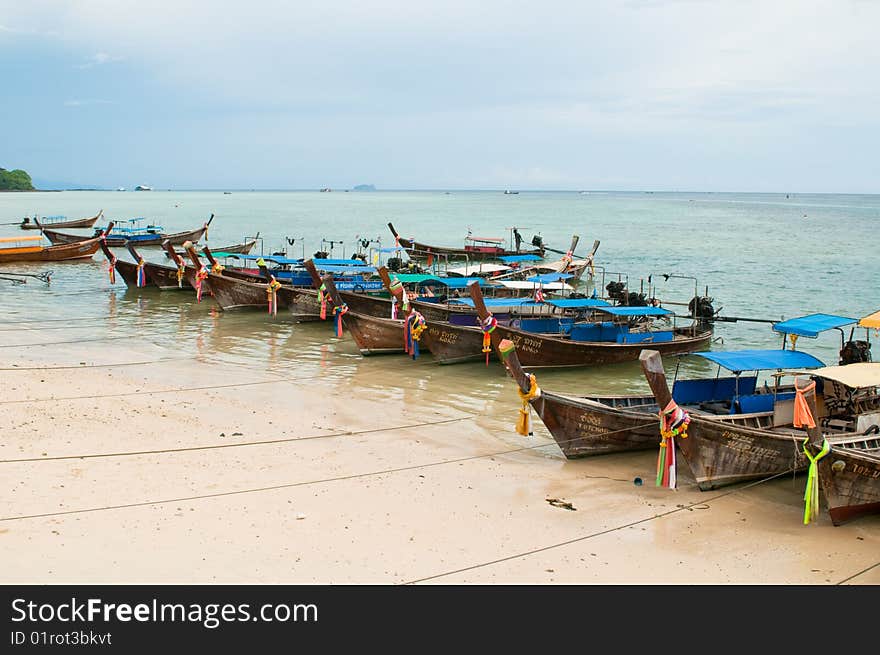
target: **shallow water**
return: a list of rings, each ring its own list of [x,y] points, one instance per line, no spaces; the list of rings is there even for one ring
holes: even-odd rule
[[[0,222],[18,222],[24,214],[88,216],[103,208],[107,219],[123,220],[140,215],[172,232],[196,228],[214,213],[207,243],[219,247],[259,233],[266,239],[256,247],[267,253],[283,249],[296,258],[333,245],[332,257],[350,257],[357,238],[379,239],[384,247],[393,244],[387,222],[393,222],[401,235],[440,245],[461,245],[469,227],[476,236],[509,237],[508,227],[517,226],[527,243],[539,233],[547,246],[566,251],[573,233],[580,235],[579,254],[588,251],[594,239],[602,241],[596,257],[598,272],[626,274],[632,290],[653,280],[659,299],[687,301],[696,289],[712,296],[722,315],[772,319],[822,312],[859,318],[880,308],[880,262],[877,258],[880,196],[801,194],[526,192],[514,195],[491,192],[223,192],[148,192],[0,193]],[[337,342],[329,324],[295,324],[281,315],[273,319],[261,312],[223,312],[209,299],[197,304],[193,293],[126,289],[120,278],[112,288],[107,278],[104,257],[100,253],[88,262],[3,265],[0,269],[28,272],[54,271],[49,288],[33,279],[23,286],[0,281],[0,353],[7,349],[39,357],[38,350],[59,355],[74,341],[99,354],[103,340],[153,343],[168,350],[168,357],[193,355],[241,367],[268,370],[285,375],[318,376],[344,390],[348,385],[373,389],[377,398],[413,393],[413,401],[461,407],[498,393],[507,382],[499,365],[467,364],[438,367],[426,353],[415,362],[402,356],[361,357],[348,336]],[[540,371],[542,387],[576,393],[622,393],[647,389],[637,363],[572,371]],[[718,323],[714,349],[778,347],[782,339],[766,323]],[[832,330],[816,340],[802,338],[797,345],[830,364],[836,363],[841,334]],[[695,358],[683,359],[682,374],[712,374],[715,368]],[[166,261],[158,248],[144,248],[150,260]],[[24,234],[14,226],[0,227],[0,237]],[[686,277],[663,280],[663,272]]]

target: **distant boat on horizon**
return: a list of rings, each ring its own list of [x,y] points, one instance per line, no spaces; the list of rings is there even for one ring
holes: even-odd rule
[[[116,191],[126,191],[126,188],[121,186],[119,187],[117,187]]]
[[[504,193],[506,195],[512,195],[519,194],[519,191],[512,191],[508,189],[509,190],[505,190]]]
[[[145,185],[137,185],[134,190],[137,191],[153,191],[152,187]]]

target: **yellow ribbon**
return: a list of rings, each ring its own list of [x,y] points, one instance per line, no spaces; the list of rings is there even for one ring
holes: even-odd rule
[[[517,391],[521,401],[522,405],[519,411],[519,418],[516,427],[518,434],[525,436],[529,436],[531,432],[529,424],[529,402],[540,395],[541,391],[538,385],[534,374],[529,374],[530,385],[529,392],[523,392],[521,388],[517,385]]]
[[[789,333],[789,339],[791,343],[792,350],[796,349],[796,345],[798,338],[799,335],[791,333]]]
[[[804,497],[805,502],[804,521],[804,525],[807,525],[810,521],[818,516],[819,508],[818,463],[830,450],[830,446],[827,439],[823,438],[823,443],[822,448],[818,454],[813,457],[807,449],[808,438],[803,441],[803,451],[807,458],[810,462]]]
[[[211,268],[212,273],[220,275],[224,269],[225,267],[222,265],[218,263],[214,263]]]
[[[179,288],[182,288],[182,281],[184,277],[185,270],[185,266],[179,266],[177,270],[177,279]]]

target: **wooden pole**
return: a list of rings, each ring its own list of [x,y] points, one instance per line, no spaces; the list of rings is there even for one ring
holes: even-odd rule
[[[183,245],[184,250],[187,252],[197,271],[198,271],[204,268],[203,264],[200,260],[195,250],[194,245],[191,241],[186,241]]]
[[[170,241],[167,239],[162,242],[162,246],[166,251],[171,259],[178,267],[185,266],[185,263],[178,253],[176,251]]]
[[[507,339],[502,339],[499,344],[498,350],[501,355],[502,360],[509,374],[518,385],[523,393],[528,393],[530,389],[530,376],[523,369],[518,359],[513,342]]]
[[[639,359],[641,367],[656,400],[660,411],[667,406],[672,398],[668,385],[660,353],[654,350],[643,349],[640,354]]]
[[[310,275],[314,288],[317,289],[321,286],[322,282],[321,277],[316,268],[312,259],[311,258],[304,261],[303,265]]]
[[[345,304],[341,298],[338,291],[335,286],[332,274],[328,274],[321,278],[321,282],[323,283],[334,306],[341,307]]]

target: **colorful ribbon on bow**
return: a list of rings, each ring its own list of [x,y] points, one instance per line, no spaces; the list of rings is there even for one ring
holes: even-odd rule
[[[534,374],[529,374],[530,385],[529,392],[523,392],[519,386],[517,386],[518,395],[522,403],[519,413],[516,429],[519,434],[523,436],[530,436],[533,434],[530,422],[530,401],[537,397],[541,394],[541,390],[537,384],[536,378]]]
[[[226,267],[216,262],[211,266],[211,271],[212,273],[220,275],[224,269]]]
[[[480,327],[483,333],[482,352],[486,354],[486,365],[489,366],[489,355],[492,351],[491,340],[490,336],[497,326],[498,322],[493,315],[490,314],[485,320],[480,319]]]
[[[201,302],[204,281],[208,279],[208,273],[206,269],[202,266],[196,273],[196,282],[197,302]]]
[[[321,304],[320,315],[321,320],[326,320],[327,312],[327,298],[328,296],[326,287],[324,283],[322,282],[317,291],[318,301]]]
[[[109,278],[111,284],[115,284],[115,272],[117,259],[114,254],[111,259],[108,259],[107,266],[108,270]]]
[[[348,312],[348,308],[347,304],[343,303],[342,306],[338,306],[334,307],[334,311],[336,328],[336,334],[337,338],[341,338],[343,333],[343,325],[342,318],[344,314]]]
[[[403,324],[404,330],[404,338],[405,352],[410,355],[415,360],[419,355],[419,340],[422,333],[427,327],[424,318],[419,311],[414,311],[406,317]]]
[[[676,404],[671,398],[669,402],[660,414],[660,433],[661,437],[660,448],[658,455],[656,485],[674,489],[677,482],[676,476],[675,437],[687,438],[687,428],[691,420],[687,412]]]
[[[182,282],[184,278],[185,274],[185,265],[182,264],[178,265],[177,274],[178,287],[183,288]]]
[[[803,451],[807,458],[810,462],[808,472],[804,497],[805,502],[804,519],[804,525],[807,525],[811,519],[817,518],[819,510],[819,499],[818,468],[817,463],[821,459],[830,451],[830,446],[827,439],[823,438],[823,444],[821,449],[815,456],[811,455],[807,447],[810,438],[806,438],[803,443]]]
[[[282,286],[281,283],[276,280],[274,276],[271,276],[266,288],[268,307],[268,313],[273,316],[277,316],[277,290]]]
[[[141,257],[138,262],[137,267],[137,271],[136,286],[139,288],[146,286],[146,280],[144,267],[145,263]]]

